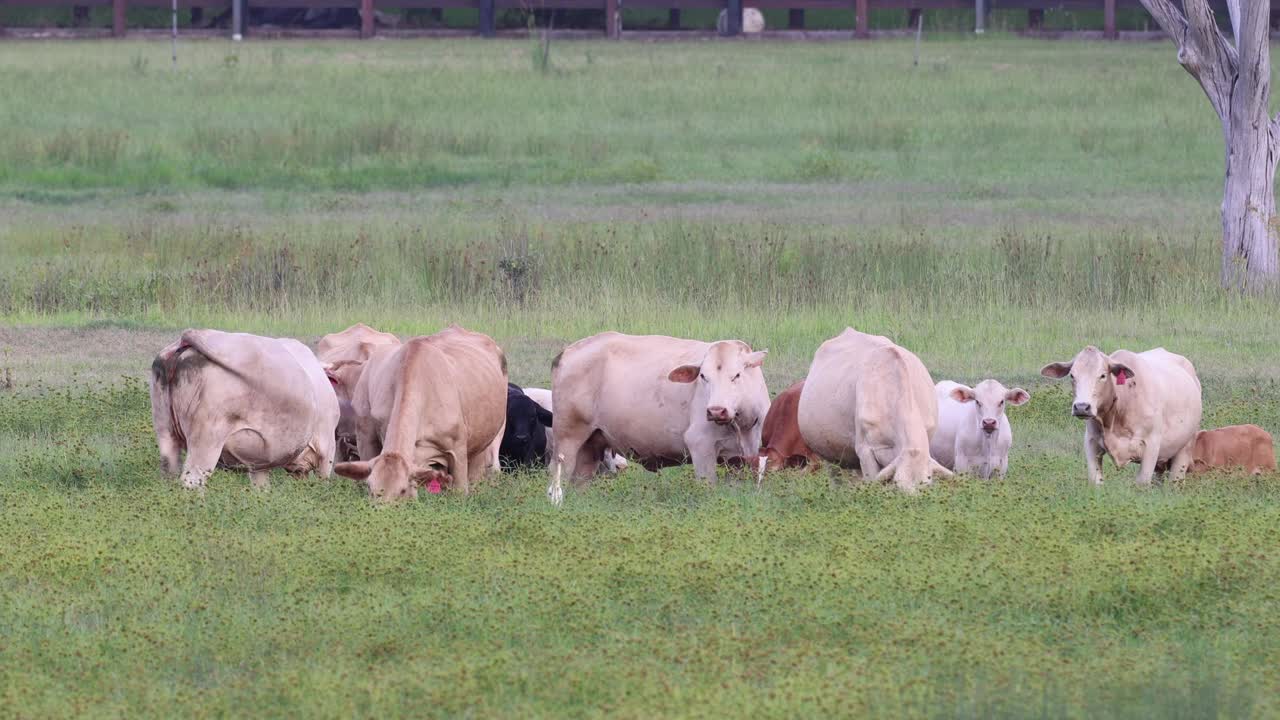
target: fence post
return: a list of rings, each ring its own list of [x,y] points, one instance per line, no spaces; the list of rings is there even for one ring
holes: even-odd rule
[[[620,37],[619,26],[619,5],[618,0],[605,0],[605,34],[608,39],[617,39]]]
[[[726,0],[725,7],[725,21],[723,33],[724,36],[737,36],[741,34],[742,12],[742,0]]]
[[[804,28],[805,24],[805,13],[804,9],[790,9],[788,12],[788,28],[794,30],[800,30]]]
[[[245,0],[232,0],[232,21],[231,28],[233,41],[239,41],[244,37],[246,21],[245,18],[244,6]]]
[[[112,35],[115,37],[123,37],[126,33],[126,0],[113,0],[112,5]]]
[[[374,34],[375,30],[375,23],[374,4],[373,0],[361,0],[361,26],[360,37],[363,39],[371,38]]]
[[[479,32],[482,37],[493,37],[495,34],[495,4],[494,0],[479,0]]]
[[[860,38],[866,38],[870,37],[868,0],[856,0],[855,4],[856,26],[855,35]]]
[[[986,5],[985,0],[975,0],[975,34],[985,34]]]
[[[1107,39],[1118,39],[1118,34],[1116,27],[1116,4],[1115,0],[1104,0],[1104,37]]]

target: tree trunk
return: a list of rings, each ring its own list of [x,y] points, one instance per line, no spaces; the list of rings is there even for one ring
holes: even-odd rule
[[[1280,286],[1280,254],[1274,221],[1275,209],[1274,183],[1280,146],[1280,117],[1270,118],[1270,73],[1269,40],[1270,3],[1257,0],[1227,0],[1232,29],[1232,39],[1223,35],[1207,0],[1183,0],[1181,9],[1168,0],[1140,0],[1177,44],[1179,63],[1197,79],[1222,123],[1225,150],[1225,179],[1221,215],[1223,235],[1220,281],[1224,287],[1254,293],[1270,291]]]

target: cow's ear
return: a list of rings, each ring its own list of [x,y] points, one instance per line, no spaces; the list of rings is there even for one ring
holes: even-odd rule
[[[367,479],[371,472],[371,463],[367,461],[355,461],[338,463],[334,465],[333,471],[340,476],[355,480],[363,480]]]
[[[1069,374],[1073,363],[1067,363],[1058,362],[1048,364],[1041,369],[1040,374],[1046,378],[1060,379]]]
[[[961,385],[952,389],[949,394],[949,397],[959,403],[967,403],[975,400],[976,396],[973,390],[967,386]]]
[[[1135,378],[1135,373],[1127,366],[1121,363],[1112,362],[1109,366],[1109,371],[1115,378],[1117,384],[1125,384],[1130,379]]]
[[[1006,402],[1012,405],[1019,406],[1024,404],[1029,401],[1030,397],[1029,393],[1021,388],[1014,388],[1006,392],[1005,397]]]
[[[544,427],[552,427],[553,421],[553,414],[535,403],[535,412],[538,420]]]
[[[765,359],[768,353],[767,349],[759,351],[753,352],[747,355],[744,362],[744,367],[749,369],[761,366]]]
[[[700,366],[696,365],[683,365],[676,368],[669,373],[668,379],[673,382],[682,383],[692,383],[700,376]]]

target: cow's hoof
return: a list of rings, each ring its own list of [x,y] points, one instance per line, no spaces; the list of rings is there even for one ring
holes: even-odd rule
[[[563,488],[552,485],[548,487],[547,494],[549,501],[555,506],[561,506],[563,501]]]

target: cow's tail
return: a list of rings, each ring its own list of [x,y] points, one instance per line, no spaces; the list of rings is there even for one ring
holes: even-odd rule
[[[175,474],[179,471],[179,456],[186,443],[179,421],[174,412],[172,397],[173,384],[177,368],[177,364],[184,347],[180,341],[167,347],[156,356],[151,367],[150,394],[153,416],[153,423],[161,456],[162,468],[166,473]]]

